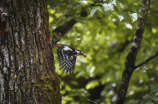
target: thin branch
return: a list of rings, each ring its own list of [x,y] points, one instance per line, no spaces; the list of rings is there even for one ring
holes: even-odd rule
[[[67,7],[64,13],[63,14],[58,20],[54,26],[51,26],[53,27],[49,30],[51,31],[56,28],[57,25],[60,21],[67,13],[69,11],[73,5],[73,4],[74,3],[70,2]]]
[[[86,98],[86,100],[88,100],[89,102],[93,102],[91,103],[98,104],[94,101],[93,101],[82,95],[82,96]]]
[[[150,61],[158,56],[158,52],[155,53],[155,54],[148,58],[144,61],[135,66],[135,69],[137,69],[137,68],[142,66]]]

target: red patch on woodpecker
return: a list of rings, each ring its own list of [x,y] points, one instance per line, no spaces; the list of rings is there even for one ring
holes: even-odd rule
[[[55,45],[59,48],[61,47],[61,44],[59,44]]]

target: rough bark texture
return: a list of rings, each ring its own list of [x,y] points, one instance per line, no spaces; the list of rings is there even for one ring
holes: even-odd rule
[[[28,104],[34,104],[38,103],[47,104],[61,104],[61,98],[59,84],[59,78],[55,75],[54,58],[52,52],[51,43],[48,20],[49,16],[47,8],[47,0],[0,0],[0,104],[19,104],[23,103]]]
[[[141,42],[143,37],[143,33],[145,28],[147,17],[148,12],[150,4],[150,0],[143,0],[142,3],[142,10],[141,8],[142,17],[140,18],[139,19],[135,35],[133,39],[131,47],[129,52],[127,56],[126,62],[125,63],[125,67],[122,77],[122,79],[119,91],[118,96],[116,103],[117,104],[124,104],[125,97],[127,92],[127,90],[129,83],[131,77],[133,72],[135,69],[135,63],[136,57],[140,47]]]

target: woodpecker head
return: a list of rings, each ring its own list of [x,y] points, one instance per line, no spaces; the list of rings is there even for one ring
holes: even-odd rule
[[[84,55],[83,56],[86,57],[86,54],[85,56],[80,50],[76,50],[75,48],[75,52],[74,56]]]
[[[63,46],[61,44],[57,44],[54,46],[58,46],[56,47],[60,48]]]

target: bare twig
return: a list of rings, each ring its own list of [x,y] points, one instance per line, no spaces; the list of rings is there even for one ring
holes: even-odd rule
[[[54,26],[51,26],[53,27],[49,30],[51,31],[55,28],[60,21],[67,13],[71,8],[73,5],[73,4],[74,3],[70,2],[67,7],[64,13],[63,14],[58,20]]]
[[[142,62],[135,66],[135,69],[137,69],[137,68],[142,66],[147,63],[153,59],[158,56],[158,52],[155,53],[155,54],[150,57],[146,59],[144,59],[146,60]]]
[[[93,101],[82,95],[84,97],[89,101],[95,104],[98,104],[94,101]]]

